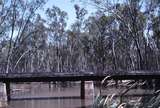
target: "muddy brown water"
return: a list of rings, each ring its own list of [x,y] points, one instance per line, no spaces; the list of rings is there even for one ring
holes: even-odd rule
[[[49,84],[47,83],[38,83],[34,82],[36,83],[26,84],[11,84],[12,91],[11,92],[11,98],[12,100],[8,103],[8,107],[5,108],[92,108],[93,104],[93,96],[87,96],[85,100],[81,100],[80,97],[80,84],[78,81],[76,84],[66,85],[68,86],[61,84],[52,84],[49,88]]]
[[[87,95],[85,100],[81,100],[80,97],[80,82],[67,84],[68,85],[58,82],[59,83],[49,85],[48,83],[39,83],[33,82],[35,83],[11,84],[11,100],[6,108],[92,108],[93,106],[94,99],[98,92],[99,90],[99,88],[98,87],[94,87],[94,96],[91,91],[85,91]],[[132,95],[135,94],[148,94],[152,92],[149,90],[134,89],[132,90],[128,93]],[[121,88],[116,89],[108,88],[107,90],[103,90],[103,92],[106,96],[106,94],[120,93],[122,92],[124,88],[120,89]]]

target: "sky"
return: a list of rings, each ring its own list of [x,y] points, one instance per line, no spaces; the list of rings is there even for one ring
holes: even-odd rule
[[[67,12],[68,16],[67,25],[66,29],[70,29],[72,24],[76,21],[76,15],[74,7],[75,4],[78,4],[82,9],[82,7],[86,9],[88,11],[88,15],[87,13],[86,18],[91,15],[91,13],[97,12],[96,11],[95,7],[91,6],[92,5],[85,4],[81,2],[78,1],[80,0],[75,0],[73,1],[75,2],[70,2],[74,0],[49,0],[48,1],[48,2],[44,5],[43,9],[44,8],[43,10],[38,10],[37,13],[39,13],[42,17],[43,18],[45,19],[45,10],[48,8],[52,8],[53,5],[58,7],[62,10],[66,12]],[[14,33],[14,37],[16,37],[18,33],[18,31],[15,31]]]
[[[72,24],[74,23],[76,19],[76,15],[74,7],[75,4],[81,5],[79,6],[84,8],[88,11],[88,15],[85,16],[88,17],[92,13],[96,12],[95,6],[94,8],[93,6],[80,2],[78,1],[80,0],[76,0],[73,2],[70,1],[72,0],[47,0],[49,1],[45,4],[44,9],[50,8],[54,5],[58,7],[62,10],[67,12],[68,14],[67,28],[70,28],[71,24]],[[44,12],[40,12],[41,15],[44,16]]]

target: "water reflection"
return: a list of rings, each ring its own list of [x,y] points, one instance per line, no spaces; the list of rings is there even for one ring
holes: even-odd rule
[[[12,90],[11,95],[12,100],[10,101],[8,107],[6,108],[92,108],[93,100],[93,96],[91,97],[87,97],[87,99],[83,100],[80,99],[80,82],[65,86],[63,85],[59,85],[58,83],[58,87],[56,84],[51,84],[53,85],[49,86],[48,83],[41,83],[23,84],[12,84],[11,86]]]
[[[89,101],[90,101],[92,100],[87,100],[87,102],[83,100],[77,99],[47,99],[43,100],[24,100],[12,101],[10,102],[8,107],[6,108],[91,108],[92,105],[91,105]]]

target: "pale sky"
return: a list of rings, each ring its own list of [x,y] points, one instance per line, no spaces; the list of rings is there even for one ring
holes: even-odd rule
[[[84,8],[88,11],[88,15],[87,16],[91,15],[92,12],[93,14],[96,10],[95,7],[91,6],[92,5],[85,4],[81,2],[78,1],[80,0],[76,0],[73,2],[70,1],[72,0],[47,0],[49,1],[45,4],[44,9],[50,8],[54,5],[58,7],[62,10],[67,12],[68,16],[68,20],[67,24],[68,24],[67,28],[70,28],[70,25],[75,22],[76,18],[76,16],[74,6],[76,4],[81,5],[79,6]],[[44,13],[42,12],[40,12],[43,17],[44,15]]]

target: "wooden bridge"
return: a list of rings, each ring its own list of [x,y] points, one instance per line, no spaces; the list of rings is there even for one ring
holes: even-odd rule
[[[91,72],[84,72],[66,73],[62,73],[44,72],[20,73],[0,73],[0,82],[2,82],[6,84],[7,93],[7,97],[9,101],[10,99],[10,83],[23,82],[43,82],[60,81],[81,81],[81,99],[84,99],[85,97],[85,81],[100,81],[106,77],[107,76],[111,76],[108,80],[112,79],[117,80],[137,80],[141,79],[145,80],[154,79],[160,79],[160,71],[118,71],[112,72],[114,71],[109,71],[104,73],[99,74],[95,74]]]

